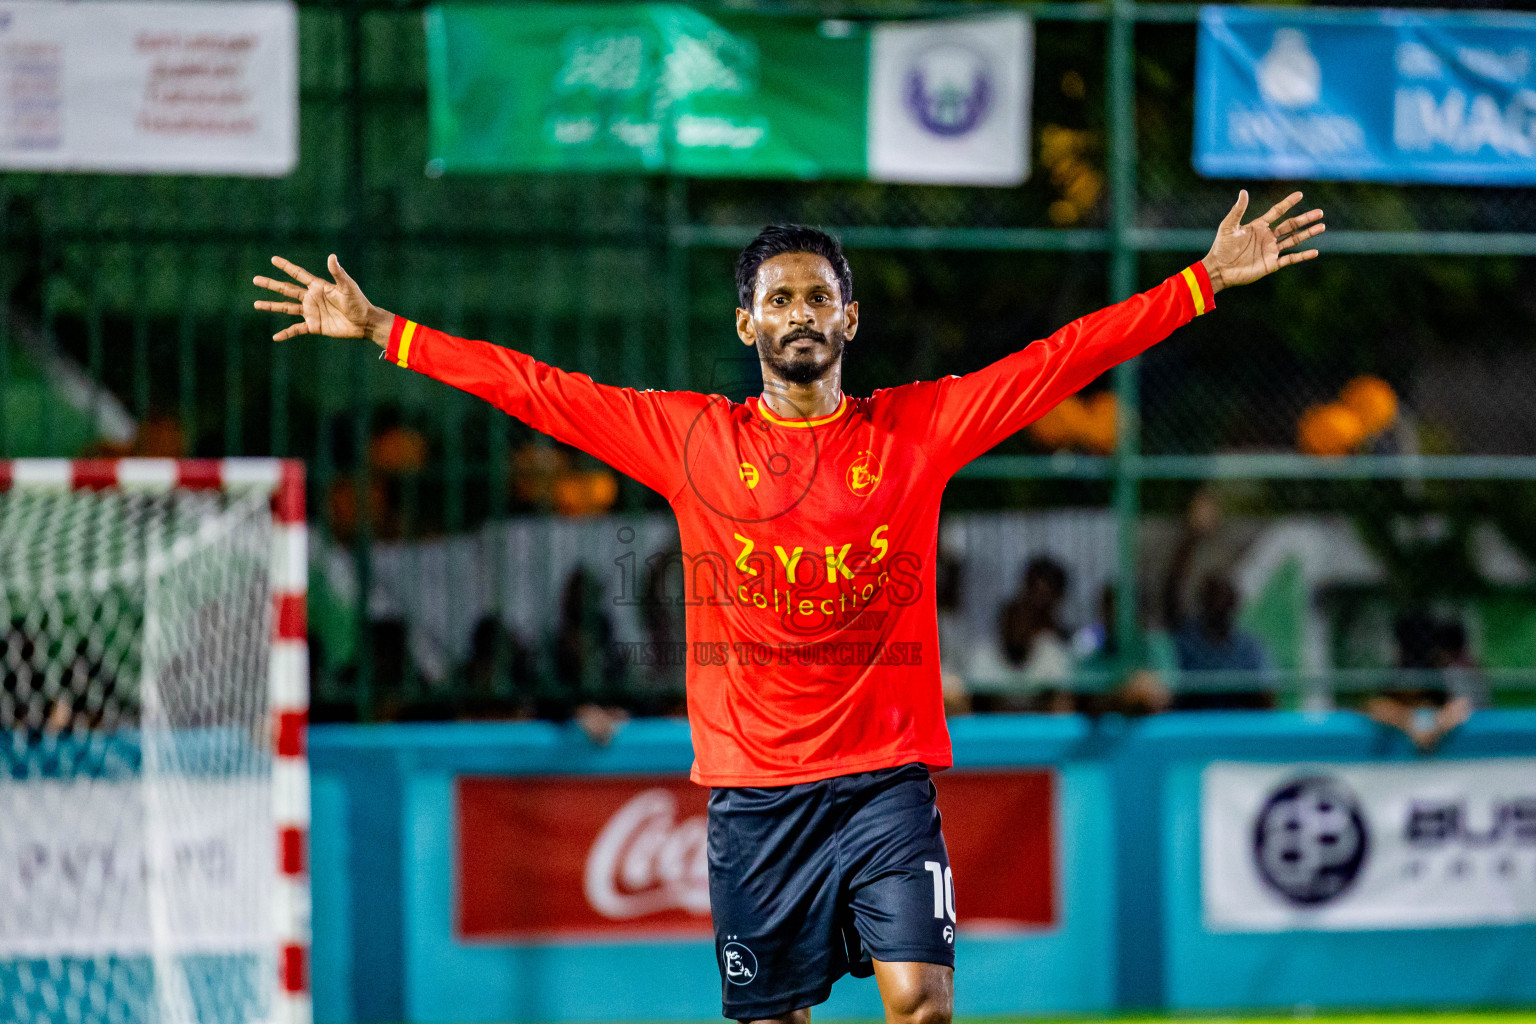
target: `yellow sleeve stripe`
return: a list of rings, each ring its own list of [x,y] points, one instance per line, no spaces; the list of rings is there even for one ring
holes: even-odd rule
[[[408,320],[403,329],[397,349],[396,358],[397,365],[408,369],[409,351],[413,337],[418,325],[414,322]]]
[[[1193,301],[1195,313],[1197,317],[1207,312],[1205,300],[1198,280],[1192,267],[1187,267],[1180,273],[1189,290]],[[402,359],[404,348],[404,342],[402,342]]]

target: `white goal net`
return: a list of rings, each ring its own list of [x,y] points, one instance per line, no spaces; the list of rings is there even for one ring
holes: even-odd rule
[[[273,496],[282,485],[282,464],[270,461],[225,474],[230,463],[210,463],[190,475],[183,464],[139,464],[91,464],[108,478],[83,485],[78,463],[8,463],[0,496],[0,1020],[27,1024],[277,1024],[307,1017],[301,961],[307,940],[307,889],[300,852],[305,815],[294,807],[295,775],[280,756],[282,711],[302,722],[302,680],[280,680],[287,658],[273,655],[282,633],[283,589],[294,587],[288,525],[275,521]],[[200,488],[176,486],[189,475],[200,477]]]

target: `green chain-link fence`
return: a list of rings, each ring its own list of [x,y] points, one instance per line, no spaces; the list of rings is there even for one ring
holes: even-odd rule
[[[1275,673],[1237,684],[1285,691],[1292,699],[1376,686],[1399,659],[1393,626],[1416,615],[1458,625],[1485,678],[1514,694],[1536,664],[1536,599],[1529,597],[1536,501],[1536,301],[1536,192],[1529,190],[1201,180],[1190,168],[1195,7],[1115,2],[1020,4],[1037,19],[1031,180],[1015,189],[585,176],[428,178],[422,13],[419,3],[301,3],[301,160],[285,180],[20,174],[0,177],[0,245],[7,316],[0,318],[0,450],[7,455],[77,455],[87,450],[300,456],[310,462],[317,555],[314,613],[317,707],[335,715],[492,713],[514,691],[518,652],[465,628],[476,616],[444,613],[436,626],[380,588],[511,513],[543,513],[550,530],[579,527],[553,513],[609,507],[599,466],[550,447],[482,404],[381,363],[371,346],[319,339],[270,344],[275,318],[252,312],[250,279],[278,252],[314,268],[335,250],[376,302],[448,331],[493,339],[595,377],[639,386],[740,390],[754,377],[731,333],[733,253],[767,220],[800,220],[836,229],[850,248],[865,319],[847,368],[852,391],[976,368],[1072,318],[1161,279],[1200,255],[1240,184],[1260,208],[1296,184],[1329,213],[1324,259],[1218,300],[1222,310],[1090,389],[1118,399],[1090,403],[1097,440],[1076,446],[1028,431],[970,467],[948,492],[953,516],[1075,509],[1104,517],[1052,548],[1044,521],[1024,520],[1025,547],[1084,553],[1068,570],[1074,624],[1092,624],[1104,583],[1116,593],[1103,679],[1121,680],[1163,612],[1166,571],[1190,497],[1211,486],[1227,517],[1188,568],[1191,602],[1206,558],[1240,574],[1243,621],[1267,643]],[[1326,459],[1296,454],[1298,419],[1362,375],[1387,383],[1400,416],[1363,455]],[[493,619],[522,591],[536,592],[546,614],[525,617],[530,677],[558,675],[558,638],[544,643],[567,581],[548,558],[541,576],[501,552],[479,582]],[[997,9],[992,3],[762,3],[761,11],[832,17],[916,17]],[[661,514],[659,498],[624,480],[611,507],[617,515]],[[1355,558],[1349,573],[1316,568]],[[443,600],[473,602],[448,585]]]

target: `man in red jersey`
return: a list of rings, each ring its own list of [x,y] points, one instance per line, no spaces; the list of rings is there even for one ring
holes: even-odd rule
[[[741,403],[700,393],[644,391],[602,385],[503,347],[446,335],[373,306],[332,254],[330,283],[279,257],[272,262],[299,283],[254,279],[288,301],[257,301],[256,308],[303,317],[274,339],[310,333],[372,339],[393,362],[477,395],[535,428],[602,459],[665,496],[677,516],[685,561],[688,711],[695,755],[692,779],[711,788],[708,837],[711,901],[725,1017],[804,1024],[841,974],[875,975],[891,1023],[948,1024],[952,1009],[955,896],[928,770],[952,765],[942,700],[933,581],[940,496],[953,473],[1115,365],[1140,353],[1213,306],[1215,293],[1317,255],[1316,250],[1285,252],[1324,230],[1319,210],[1281,220],[1302,196],[1293,194],[1247,225],[1242,191],[1205,258],[1145,293],[1091,314],[975,373],[879,390],[865,399],[841,391],[842,356],[860,324],[850,270],[836,239],[815,229],[786,224],[766,227],[737,260],[737,336],[759,354],[764,392]]]

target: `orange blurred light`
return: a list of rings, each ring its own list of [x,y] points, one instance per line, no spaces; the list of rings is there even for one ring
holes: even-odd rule
[[[1392,387],[1382,379],[1372,376],[1359,376],[1350,381],[1341,392],[1340,403],[1357,413],[1366,434],[1373,435],[1390,426],[1396,418],[1398,410],[1398,399]]]
[[[1321,456],[1337,456],[1352,453],[1368,435],[1360,416],[1353,409],[1340,403],[1331,403],[1326,405],[1309,408],[1298,421],[1297,444],[1303,453]]]
[[[1071,395],[1029,426],[1032,436],[1044,447],[1056,450],[1076,445],[1086,434],[1090,415],[1086,403],[1076,395]]]

